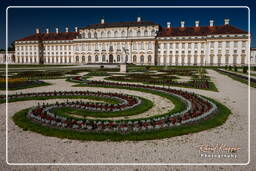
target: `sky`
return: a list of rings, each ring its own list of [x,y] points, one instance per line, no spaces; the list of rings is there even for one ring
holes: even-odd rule
[[[51,32],[55,32],[56,27],[60,29],[60,31],[65,31],[65,27],[69,27],[69,31],[74,31],[74,27],[82,28],[89,24],[100,23],[100,18],[105,17],[105,22],[136,21],[136,16],[141,16],[144,21],[152,21],[166,28],[166,22],[171,22],[172,27],[176,27],[180,26],[180,21],[185,21],[185,26],[194,26],[196,20],[200,20],[200,25],[209,25],[209,20],[214,19],[214,25],[223,25],[225,17],[230,19],[230,24],[243,30],[248,31],[248,8],[9,8],[8,11],[8,46],[15,40],[22,38],[35,33],[35,29],[39,28],[41,32],[45,32],[45,28],[49,28]],[[251,10],[251,30],[253,41],[252,46],[256,47],[255,34],[255,17],[254,6]],[[0,49],[5,48],[5,24],[0,19]],[[17,2],[13,4],[4,4],[5,6],[12,5],[18,6],[23,4]],[[1,17],[3,17],[5,13],[3,10],[3,6],[1,6]],[[127,3],[125,3],[120,5],[131,5]],[[104,5],[104,3],[100,3],[96,5]],[[39,0],[37,6],[41,5]],[[242,4],[236,3],[240,5],[249,5],[247,4]],[[81,3],[78,5],[87,5]],[[57,4],[49,4],[53,6]],[[136,4],[140,6],[144,4]],[[156,5],[162,5],[161,3]]]

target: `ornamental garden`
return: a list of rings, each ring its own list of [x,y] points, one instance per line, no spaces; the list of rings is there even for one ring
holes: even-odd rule
[[[128,73],[120,73],[113,69],[106,69],[102,68],[96,69],[62,70],[29,72],[27,71],[21,72],[13,71],[11,76],[8,81],[9,94],[7,98],[3,93],[0,97],[0,103],[14,103],[18,101],[27,101],[40,100],[38,104],[30,108],[22,109],[13,116],[13,122],[25,131],[31,131],[48,136],[81,140],[88,140],[103,141],[108,140],[115,141],[132,140],[134,141],[165,138],[197,132],[215,127],[224,123],[231,112],[227,107],[215,100],[198,94],[192,93],[190,89],[199,89],[203,91],[218,91],[211,79],[204,68],[175,68],[155,67],[143,69],[143,67],[139,69],[134,68],[130,69]],[[140,97],[136,92],[140,92],[155,95],[165,99],[174,105],[172,109],[162,114],[154,113],[150,116],[145,116],[144,113],[152,109],[156,105],[150,98]],[[79,90],[60,91],[48,89],[47,91],[33,92],[26,91],[12,92],[16,89],[21,90],[35,86],[53,85],[56,78],[73,84],[73,87],[79,87]],[[122,90],[127,90],[134,92],[133,94],[122,93]],[[56,102],[52,103],[44,102],[50,99],[55,99]],[[118,92],[107,92],[108,89],[121,90]],[[7,81],[2,77],[1,84]],[[91,92],[92,88],[100,90]],[[189,89],[185,90],[181,90],[180,87]],[[51,83],[46,82],[51,79]]]

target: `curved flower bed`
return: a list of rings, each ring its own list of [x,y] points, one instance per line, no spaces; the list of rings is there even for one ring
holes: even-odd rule
[[[69,103],[65,103],[48,105],[39,105],[29,110],[27,114],[27,117],[38,123],[42,124],[42,125],[56,128],[77,130],[81,131],[90,132],[113,132],[124,133],[141,132],[153,130],[157,130],[167,128],[176,127],[182,125],[192,124],[201,120],[206,119],[217,111],[217,106],[212,102],[205,98],[198,95],[179,90],[150,86],[146,85],[128,84],[117,83],[101,81],[87,81],[80,77],[73,77],[77,81],[82,82],[88,86],[94,86],[131,88],[136,88],[153,91],[159,92],[168,96],[175,96],[186,105],[185,109],[181,111],[174,113],[169,112],[163,115],[146,118],[138,119],[123,120],[119,120],[111,121],[113,120],[85,119],[72,118],[62,115],[58,115],[52,111],[54,109],[66,106],[73,108],[84,108],[82,103],[77,103],[73,104]],[[86,110],[100,110],[101,112],[100,106],[95,107],[87,107]],[[140,102],[134,99],[133,101]]]

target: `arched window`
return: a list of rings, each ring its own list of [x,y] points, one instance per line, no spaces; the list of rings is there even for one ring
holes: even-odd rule
[[[140,37],[141,35],[141,33],[139,29],[137,32],[137,36]]]
[[[144,36],[148,36],[148,31],[146,29],[144,32]]]
[[[117,55],[117,62],[120,62],[120,55]]]
[[[135,54],[133,57],[133,62],[137,63],[135,62],[137,62],[137,58]]]
[[[101,36],[102,38],[105,37],[105,34],[103,30],[101,33]]]
[[[95,62],[98,62],[99,58],[98,60],[98,55],[96,55],[95,58]]]
[[[82,56],[82,62],[85,62],[85,56]]]
[[[76,56],[76,62],[79,62],[79,56]]]
[[[154,28],[151,32],[151,36],[155,36],[155,31]]]
[[[148,62],[151,63],[152,61],[152,56],[150,54],[148,57]]]
[[[128,33],[128,36],[131,37],[133,36],[132,31],[131,29]]]
[[[91,63],[91,56],[88,56],[88,63]]]
[[[111,37],[111,32],[109,30],[107,33],[107,37]]]
[[[144,63],[144,56],[142,54],[140,57],[140,62],[143,63]]]
[[[118,32],[116,30],[114,33],[114,37],[118,37]]]
[[[122,31],[121,33],[121,37],[125,37],[125,31]]]
[[[106,56],[104,54],[102,57],[102,62],[105,62],[106,60]]]
[[[88,36],[88,38],[91,38],[91,33],[89,31]]]
[[[94,37],[97,38],[97,32],[94,32]]]

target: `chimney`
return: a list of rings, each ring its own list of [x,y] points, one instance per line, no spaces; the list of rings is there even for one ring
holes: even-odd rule
[[[40,32],[40,31],[37,27],[36,29],[36,34],[39,34]]]
[[[214,20],[211,20],[209,21],[210,23],[211,28],[214,24]]]
[[[46,28],[46,33],[49,34],[49,28]]]
[[[78,27],[75,27],[75,32],[78,32]]]
[[[195,21],[195,27],[199,27],[199,21]]]
[[[228,19],[224,19],[224,25],[228,25],[230,20]]]
[[[170,28],[171,26],[171,22],[167,22],[167,28]]]
[[[105,22],[104,18],[101,18],[100,22],[101,20],[101,24],[104,24]]]
[[[56,33],[58,34],[59,33],[59,29],[57,27],[56,29]]]
[[[67,26],[65,29],[66,32],[69,32],[69,30]]]
[[[137,22],[141,22],[141,17],[139,15],[137,18]]]
[[[185,22],[186,21],[181,21],[181,28],[184,28]]]

